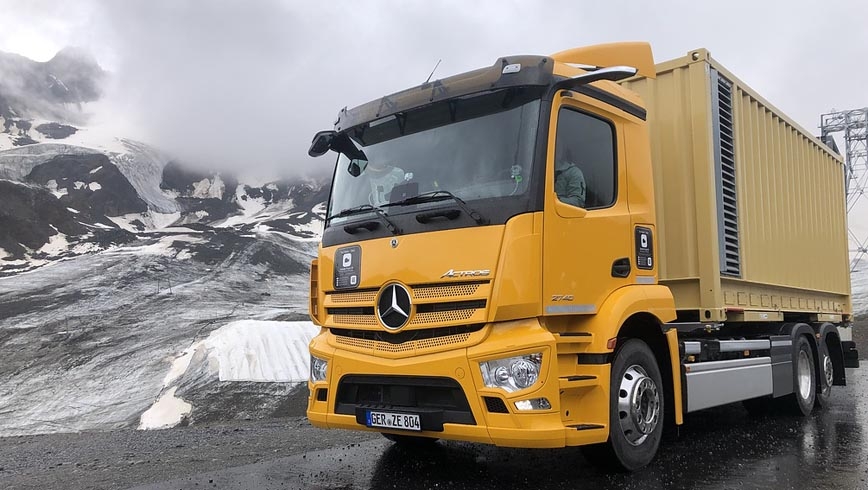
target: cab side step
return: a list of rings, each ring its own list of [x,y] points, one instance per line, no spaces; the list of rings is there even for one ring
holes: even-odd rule
[[[569,429],[574,429],[579,431],[584,430],[601,429],[606,427],[604,425],[594,424],[575,424],[565,426]]]
[[[563,390],[572,389],[585,388],[597,386],[597,376],[591,375],[570,375],[570,376],[559,377],[559,389]]]

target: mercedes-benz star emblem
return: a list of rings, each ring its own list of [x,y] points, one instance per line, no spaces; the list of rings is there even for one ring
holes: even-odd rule
[[[378,316],[385,327],[394,330],[403,327],[409,319],[411,308],[411,302],[409,293],[406,288],[398,284],[389,284],[383,290],[379,298],[377,306]]]

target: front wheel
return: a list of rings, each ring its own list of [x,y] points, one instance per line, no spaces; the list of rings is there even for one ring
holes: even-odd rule
[[[611,372],[609,438],[605,444],[585,447],[584,454],[594,463],[602,463],[622,470],[633,471],[645,466],[651,462],[657,452],[663,431],[664,398],[662,379],[655,357],[648,346],[639,339],[629,339],[616,352]]]

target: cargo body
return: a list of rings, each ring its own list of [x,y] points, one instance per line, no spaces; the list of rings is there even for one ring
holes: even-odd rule
[[[322,241],[311,267],[310,317],[322,330],[310,343],[309,421],[317,427],[375,431],[398,443],[412,446],[445,438],[521,448],[582,446],[587,457],[633,471],[651,462],[657,450],[664,424],[683,424],[685,413],[739,401],[754,412],[787,411],[805,416],[829,404],[831,387],[846,385],[845,367],[858,366],[858,354],[849,336],[850,295],[842,160],[699,49],[678,60],[655,65],[647,43],[620,43],[567,50],[550,56],[516,56],[497,59],[494,65],[408,89],[339,113],[334,129],[316,134],[309,155],[338,154]]]
[[[713,59],[706,50],[696,50],[681,58],[656,65],[657,79],[643,78],[622,83],[642,97],[647,106],[660,238],[660,281],[672,290],[678,311],[703,321],[764,320],[781,321],[790,313],[807,314],[814,320],[839,322],[850,314],[850,286],[843,159],[779,111]]]

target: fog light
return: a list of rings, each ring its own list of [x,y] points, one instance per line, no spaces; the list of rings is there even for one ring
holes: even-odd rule
[[[536,399],[523,400],[515,402],[516,409],[520,411],[541,410],[547,410],[551,409],[551,405],[547,398],[534,398]]]
[[[488,361],[480,363],[480,367],[485,386],[491,388],[499,388],[511,393],[534,385],[539,378],[542,356],[541,352],[532,354]]]
[[[323,381],[326,379],[328,362],[324,360],[311,355],[310,358],[310,379],[312,382]]]

